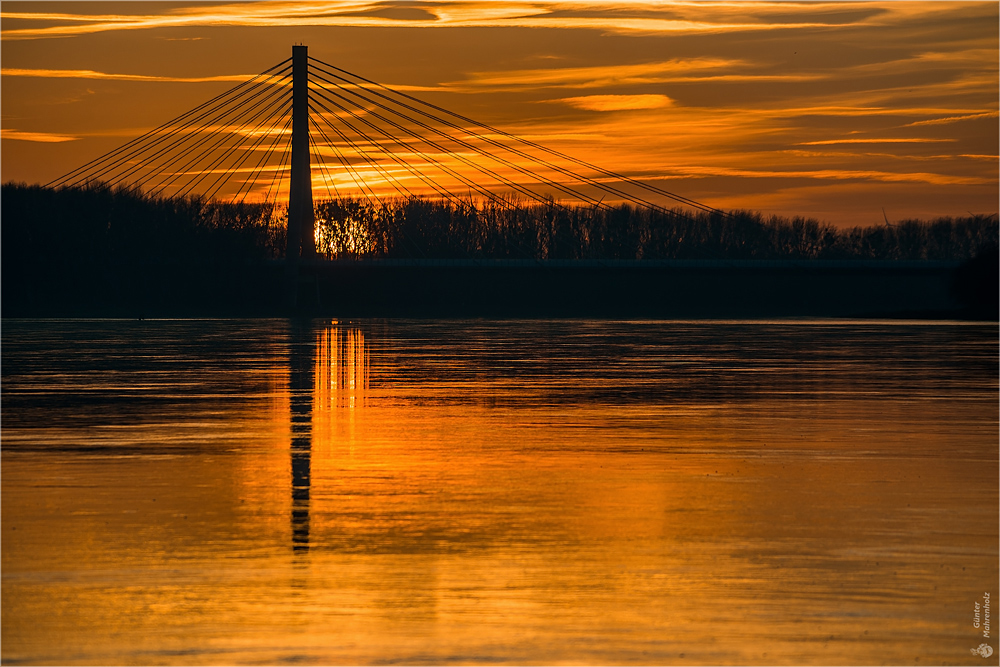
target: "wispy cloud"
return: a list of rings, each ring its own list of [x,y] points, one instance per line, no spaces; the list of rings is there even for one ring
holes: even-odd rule
[[[841,139],[801,142],[795,145],[825,145],[848,144],[877,144],[906,143],[938,143],[955,142],[957,139],[943,138],[855,138],[851,139]]]
[[[776,108],[728,108],[729,112],[738,112],[745,117],[778,119],[783,118],[795,118],[815,116],[842,117],[903,116],[922,116],[948,114],[962,114],[960,118],[969,118],[994,116],[998,113],[976,109],[912,106],[899,105],[891,107],[863,106],[834,106],[818,103],[814,105]],[[922,121],[905,125],[932,124]]]
[[[575,67],[543,68],[472,73],[467,83],[482,86],[512,85],[523,86],[539,85],[548,86],[589,86],[622,85],[657,82],[666,76],[686,75],[697,71],[733,69],[747,66],[743,60],[715,58],[692,58],[630,64]]]
[[[637,95],[596,95],[580,97],[565,98],[551,101],[564,103],[579,109],[595,111],[603,111],[634,110],[664,108],[671,105],[672,101],[668,96],[656,94],[639,94]]]
[[[258,75],[222,75],[203,77],[180,77],[130,74],[107,73],[90,70],[4,68],[3,68],[0,73],[4,77],[68,78],[79,79],[94,79],[132,81],[196,83],[203,82],[242,82],[253,78]]]
[[[863,157],[889,160],[894,161],[921,162],[934,162],[953,161],[961,159],[978,160],[995,160],[997,156],[973,154],[900,154],[885,152],[860,152],[851,154],[862,158]],[[786,155],[807,158],[825,158],[844,159],[844,153],[835,151],[813,151],[790,149],[779,152]]]
[[[917,121],[908,124],[904,127],[930,125],[947,124],[969,120],[984,118],[997,118],[1000,114],[996,111],[988,112],[955,116]]]
[[[994,179],[925,172],[891,172],[871,170],[828,169],[818,170],[790,170],[786,171],[770,170],[736,169],[714,167],[695,167],[678,168],[672,171],[678,175],[689,177],[709,177],[732,176],[747,178],[768,178],[838,180],[852,180],[894,182],[912,182],[942,185],[987,185],[993,183]]]
[[[29,132],[3,128],[0,132],[0,136],[4,139],[26,141],[45,143],[61,143],[75,140],[79,137],[69,135],[39,132]]]
[[[471,89],[481,92],[487,89],[494,91],[539,88],[601,88],[669,83],[756,82],[799,82],[820,79],[823,75],[816,73],[797,74],[739,73],[734,71],[753,67],[752,63],[743,60],[712,58],[692,58],[642,63],[580,67],[544,68],[486,72],[474,72],[465,80],[445,84],[446,88],[454,90]]]
[[[269,2],[195,5],[157,14],[100,14],[3,11],[0,15],[5,20],[25,19],[51,21],[58,25],[7,29],[2,32],[4,39],[29,39],[76,36],[100,32],[175,27],[216,26],[302,26],[383,27],[404,25],[412,27],[505,27],[587,29],[606,31],[649,33],[698,33],[789,30],[843,24],[842,20],[825,20],[822,10],[815,12],[805,21],[788,21],[785,2],[714,3],[710,9],[695,3],[679,3],[667,7],[645,2],[618,4],[537,2],[427,2],[414,13],[384,2]]]

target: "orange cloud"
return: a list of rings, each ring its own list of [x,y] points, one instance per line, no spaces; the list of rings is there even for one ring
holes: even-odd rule
[[[99,79],[108,80],[195,83],[202,82],[242,82],[253,78],[257,75],[221,75],[205,77],[177,77],[146,75],[122,74],[107,73],[90,70],[38,69],[8,68],[3,68],[0,72],[2,76],[51,78]]]
[[[667,107],[671,105],[673,101],[665,95],[653,94],[639,94],[637,95],[596,95],[580,97],[566,98],[552,101],[561,102],[580,109],[595,111],[606,111],[652,109]]]
[[[459,2],[422,5],[418,8],[389,6],[380,2],[266,2],[199,5],[156,14],[143,15],[1,12],[0,17],[7,20],[47,20],[63,24],[43,27],[6,29],[2,33],[5,40],[76,36],[101,32],[172,27],[221,26],[277,26],[372,27],[406,26],[411,27],[502,27],[579,29],[639,33],[714,33],[730,31],[766,31],[826,27],[831,24],[822,20],[787,22],[785,17],[768,21],[771,14],[784,14],[786,9],[781,2],[736,3],[714,3],[707,7],[694,3],[680,3],[670,9],[683,9],[687,14],[680,17],[676,11],[665,11],[663,16],[655,16],[658,5],[641,2],[626,4],[581,4],[550,2]]]
[[[989,112],[964,115],[918,121],[907,124],[905,127],[940,124],[945,124],[981,118],[997,118],[1000,114],[996,110]]]
[[[955,139],[910,138],[859,138],[855,139],[840,139],[828,140],[805,142],[801,142],[795,145],[824,145],[847,144],[873,144],[896,143],[936,143],[955,142]]]
[[[773,170],[731,169],[718,167],[685,167],[672,170],[679,176],[697,178],[727,176],[758,178],[801,178],[827,180],[856,180],[890,182],[913,182],[940,185],[987,185],[995,183],[995,179],[976,177],[969,177],[923,172],[912,172],[908,173],[867,170],[842,170],[838,169],[777,171]]]
[[[822,78],[815,74],[734,74],[731,70],[748,68],[753,64],[740,60],[713,58],[692,58],[634,64],[582,67],[550,68],[472,73],[471,79],[446,84],[450,90],[470,86],[481,92],[483,87],[498,89],[509,88],[552,87],[591,88],[648,84],[738,81],[804,81]],[[697,75],[691,75],[695,72],[704,72]]]
[[[1,129],[0,135],[3,139],[38,142],[45,143],[59,143],[77,140],[78,137],[69,135],[39,132],[30,132],[8,129]]]

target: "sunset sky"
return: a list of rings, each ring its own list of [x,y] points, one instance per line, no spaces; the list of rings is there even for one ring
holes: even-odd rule
[[[841,225],[870,224],[891,220],[998,211],[998,3],[945,2],[801,3],[791,2],[567,3],[537,2],[380,3],[376,2],[148,3],[4,2],[2,8],[2,181],[47,182],[289,57],[293,43],[307,44],[312,56],[601,166],[658,183],[663,188],[719,208],[811,217]]]

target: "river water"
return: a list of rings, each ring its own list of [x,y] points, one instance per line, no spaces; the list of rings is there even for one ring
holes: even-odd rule
[[[2,344],[2,659],[5,664],[515,663],[520,664],[996,664],[971,653],[981,642],[1000,649],[974,625],[974,605],[998,594],[998,333],[996,324],[830,321],[736,322],[193,320],[159,321],[3,321]]]

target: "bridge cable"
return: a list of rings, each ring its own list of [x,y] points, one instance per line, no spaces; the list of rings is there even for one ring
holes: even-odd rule
[[[713,212],[728,215],[724,212],[707,206],[687,198],[590,164],[578,159],[474,120],[420,99],[406,94],[311,57],[310,58],[325,66],[400,96],[414,101],[452,116],[515,140],[523,144],[531,146],[595,170],[617,179],[634,184],[650,191],[670,197],[682,203]],[[375,91],[371,92],[400,106],[412,109],[423,115],[437,120],[457,129],[467,132],[470,131],[438,117],[405,104]],[[553,168],[558,168],[541,159],[490,139],[482,135],[475,135],[488,142],[537,162],[548,164]],[[366,86],[350,82],[352,85],[369,90]]]
[[[318,141],[315,141],[316,148],[317,162],[320,165],[321,173],[325,174],[324,178],[331,201],[342,198],[341,197],[333,172],[323,159],[322,146]],[[333,189],[331,194],[330,190],[331,185]]]
[[[319,100],[315,101],[330,115],[334,116],[346,126],[368,142],[380,150],[388,157],[407,170],[412,174],[423,181],[442,196],[449,198],[454,196],[437,183],[379,144],[372,140],[369,136],[338,116]],[[368,151],[353,142],[345,135],[325,116],[317,110],[317,115],[339,136],[349,145],[353,148],[358,155],[366,158],[376,169],[381,169],[377,162],[373,162]],[[399,187],[394,187],[401,196],[408,198],[415,196],[400,179],[393,176],[389,170],[384,171]],[[323,132],[328,141],[329,137]]]
[[[147,146],[134,150],[123,159],[126,159],[146,153],[165,141],[172,139],[168,144],[152,154],[142,158],[137,167],[149,166],[162,155],[168,155],[171,151],[200,134],[210,130],[223,122],[226,116],[236,111],[266,90],[270,82],[259,82],[241,93],[182,125]],[[120,167],[122,160],[118,164],[105,168],[97,174],[112,173]],[[119,180],[136,171],[135,167],[116,177]],[[181,132],[199,121],[204,121],[192,130],[186,133]]]
[[[367,109],[353,100],[349,100],[334,92],[326,89],[328,93],[365,111],[370,115],[403,131],[422,142],[430,145],[455,159],[464,163],[483,173],[488,175],[529,197],[541,202],[547,201],[545,198],[525,186],[509,180],[486,167],[481,166],[458,153],[450,150],[431,140],[388,119],[373,111]],[[460,175],[435,161],[440,168],[467,185],[473,188],[490,199],[500,200],[495,194],[490,192],[473,181]],[[574,195],[595,205],[599,204],[599,202],[571,189],[554,182],[547,182],[551,185],[569,194]],[[401,144],[399,140],[385,130],[363,119],[358,119]],[[540,182],[544,180],[536,174],[520,170]],[[416,121],[412,121],[428,129],[434,131],[433,129]],[[352,111],[344,109],[351,115],[357,117]],[[456,140],[448,135],[444,135],[447,139]],[[481,152],[471,146],[474,151]]]
[[[236,137],[236,142],[227,148],[223,146],[221,155],[205,169],[195,171],[193,184],[190,179],[187,185],[180,188],[177,196],[183,196],[189,192],[194,190],[197,185],[219,167],[236,151],[245,148],[246,136],[252,136],[264,128],[273,128],[273,120],[281,115],[283,107],[287,106],[287,99],[279,98],[273,100],[252,118],[244,122],[242,126],[223,135],[223,141],[227,135]],[[233,176],[238,165],[230,165],[208,188],[207,199],[211,199],[214,194],[213,189],[221,177],[225,177],[224,183]],[[244,132],[244,128],[252,122],[258,122],[254,127]],[[255,147],[266,135],[265,130],[254,144]],[[214,148],[201,155],[211,157]],[[243,162],[248,157],[250,153],[244,153]],[[195,164],[200,164],[200,157]],[[263,116],[263,120],[258,121]]]
[[[396,162],[444,197],[460,201],[459,198],[425,174],[377,142],[329,109],[320,99],[315,101],[329,114],[334,116],[345,125]],[[345,142],[350,144],[361,155],[361,150],[351,140],[341,133],[329,119],[319,114],[324,120]],[[404,185],[398,181],[400,185],[405,191],[399,193],[406,197],[414,197],[413,193]]]
[[[265,124],[258,125],[251,133],[252,134],[260,131],[260,135],[254,143],[248,148],[243,148],[244,152],[243,157],[230,166],[227,172],[224,172],[225,178],[219,183],[219,179],[209,187],[211,188],[205,196],[206,200],[211,200],[228,181],[239,172],[242,167],[258,148],[268,137],[269,132],[274,129],[274,124],[276,116],[280,119],[283,110],[279,106],[278,110],[270,115],[266,121],[266,129],[261,130]]]
[[[153,159],[188,140],[193,136],[209,128],[233,109],[226,109],[229,105],[242,104],[241,99],[249,93],[258,94],[254,92],[270,82],[257,82],[245,90],[205,111],[176,128],[144,146],[139,145],[126,154],[121,156],[109,165],[99,168],[96,172],[92,169],[85,172],[91,174],[78,177],[70,186],[74,186],[85,180],[93,180],[116,171],[132,158],[146,153],[165,141],[174,138],[167,148],[161,150],[146,158],[146,165],[140,162],[139,167],[148,166],[148,161]],[[181,131],[208,118],[192,132],[178,135]],[[133,168],[114,178],[113,181],[120,181],[129,174],[137,170]]]
[[[233,93],[244,86],[250,84],[255,80],[266,75],[289,62],[291,57],[274,66],[224,92],[179,116],[159,126],[115,149],[98,157],[58,178],[45,184],[43,188],[53,186],[72,177],[76,174],[84,172],[90,167],[110,158],[136,143],[140,142],[205,107]]]
[[[367,150],[356,144],[343,134],[334,126],[330,123],[330,127],[354,149],[356,154],[361,157],[377,171],[383,178],[388,183],[395,189],[400,196],[406,197],[412,195],[408,189],[375,159],[371,157]]]
[[[288,187],[288,196],[290,199],[291,193],[291,171],[292,173],[291,159],[292,155],[291,140],[289,140],[288,149],[285,153],[284,160],[288,165],[287,170],[283,169],[279,174],[277,185],[275,192],[275,201],[277,202],[280,195],[282,184],[286,179],[286,170],[289,184]],[[290,206],[289,204],[286,209],[286,215]],[[286,218],[286,225],[287,223],[287,216]]]
[[[330,187],[332,177],[321,156],[318,143],[310,133],[309,140],[311,152],[315,159],[315,163],[318,165],[323,183],[328,194],[328,202],[332,203],[336,201]],[[324,236],[323,241],[328,244],[328,241]],[[315,124],[311,117],[309,123]],[[336,184],[334,183],[334,190],[336,190]],[[337,197],[339,200],[339,191]]]
[[[277,145],[285,133],[291,122],[291,115],[290,115],[282,128],[277,132],[269,147],[256,165],[249,178],[244,181],[233,197],[232,202],[238,197],[248,183],[250,184],[240,200],[241,205],[250,193],[258,178],[263,173],[264,167],[271,157]]]
[[[339,160],[348,172],[352,179],[358,187],[364,197],[375,204],[382,204],[383,213],[389,209],[382,201],[357,173],[335,143],[331,141],[318,122],[316,126],[334,151]],[[403,236],[422,257],[426,258],[426,254],[421,250],[419,246],[406,231],[404,228],[398,227]],[[347,142],[351,141],[344,135],[328,120],[324,118],[324,120],[330,128]],[[371,197],[364,195],[364,190],[367,187]],[[390,218],[395,223],[395,215]],[[323,118],[322,113],[319,117]]]
[[[425,160],[467,186],[474,189],[482,195],[498,204],[509,206],[509,202],[470,179],[451,169],[440,161],[387,131],[360,117],[352,111],[338,104],[321,93],[319,94],[339,108],[390,139],[408,151],[415,152],[422,156]],[[406,132],[415,138],[434,147],[443,153],[466,163],[484,173],[488,173],[498,180],[507,184],[533,199],[540,201],[546,201],[545,199],[521,185],[507,180],[486,168],[480,166],[438,144],[419,135],[391,121],[386,122]],[[376,113],[366,110],[358,104],[331,91],[327,91],[336,97],[365,111],[381,120],[386,120]],[[380,143],[355,129],[367,139],[384,150]],[[465,208],[466,204],[459,196],[452,195],[459,203],[459,208]],[[342,122],[349,125],[342,117],[336,116]]]
[[[172,134],[166,135],[152,144],[136,151],[126,157],[126,160],[136,154],[141,154],[150,150],[160,143],[172,137],[175,139],[151,155],[146,157],[114,178],[111,182],[119,182],[144,169],[152,169],[160,157],[169,154],[206,130],[216,126],[225,118],[226,114],[231,113],[237,109],[224,109],[230,104],[238,100],[252,89],[248,89],[219,108],[209,113],[213,114],[206,122],[187,134],[176,134],[195,121],[193,120],[179,128]],[[159,175],[167,168],[173,165],[185,154],[189,153],[212,138],[213,134],[210,134],[187,149],[183,149],[181,155],[165,163],[161,163],[156,171]],[[123,160],[98,172],[97,176],[116,172],[123,164]],[[261,93],[254,93],[253,99]]]
[[[315,58],[309,58],[326,67],[420,104],[507,138],[569,161],[620,181],[626,182],[652,192],[704,211],[729,216],[725,212],[658,187],[644,183],[632,178],[586,162],[532,141],[525,139],[418,98],[407,94]],[[477,133],[478,137],[499,147],[560,171],[558,166],[547,161],[496,141]],[[376,91],[370,91],[396,104],[410,109],[457,129],[468,132],[469,130],[411,106],[388,97]],[[349,82],[360,87],[368,88]]]
[[[323,100],[328,101],[342,111],[349,113],[351,112],[317,91],[317,97],[316,102],[330,115],[334,117],[369,143],[375,146],[422,180],[440,194],[446,198],[461,202],[459,198],[425,174],[408,166],[406,162],[400,158],[395,157],[393,153],[339,115],[324,104]],[[352,146],[359,155],[368,159],[368,153],[360,149],[353,142],[337,129],[329,119],[324,117],[324,121],[346,142]],[[395,188],[401,195],[410,197],[414,196],[406,187],[402,186],[406,193],[400,192],[399,188]],[[374,128],[371,124],[359,118],[354,114],[350,115]],[[432,163],[433,159],[428,156],[424,155],[427,162]]]
[[[276,103],[280,106],[287,98],[285,91],[279,90],[259,94],[247,102],[258,100],[253,104],[245,108],[233,118],[225,122],[212,134],[208,135],[160,167],[161,172],[172,167],[180,161],[205,144],[215,139],[213,144],[185,164],[165,181],[160,183],[156,188],[158,192],[163,191],[179,178],[188,174],[188,169],[197,164],[221,145],[232,135],[236,135],[250,123],[254,122],[263,114],[267,113]],[[229,129],[242,119],[250,115],[239,128],[233,130]],[[182,192],[191,181],[187,181],[180,187]]]
[[[386,175],[386,179],[402,197],[414,197],[413,193],[400,181],[381,168],[377,161],[373,160],[368,153],[344,134],[327,118],[320,113],[319,115],[329,127],[349,145],[353,148],[358,156],[363,158],[377,170]],[[329,114],[333,115],[350,129],[370,143],[381,149],[384,153],[389,154],[385,149],[372,140],[364,133],[332,112],[321,100],[317,99],[316,103]],[[450,197],[454,196],[427,176],[408,168],[413,173],[419,177],[443,196]],[[396,160],[399,164],[406,166],[404,162]],[[370,190],[375,198],[374,191]]]
[[[310,151],[315,161],[319,168],[321,177],[326,190],[330,201],[334,200],[333,193],[330,188],[330,183],[328,179],[329,173],[324,164],[321,158],[319,150],[319,146],[311,133],[309,139]],[[310,118],[310,123],[315,125],[315,121]]]
[[[481,156],[488,157],[537,181],[555,188],[565,193],[596,206],[611,207],[574,189],[542,176],[535,172],[497,156],[402,113],[323,77],[317,76],[322,80],[371,104],[385,110],[473,151]],[[501,176],[489,169],[464,158],[460,154],[441,147],[417,134],[404,128],[374,112],[368,110],[369,114],[437,147],[461,161],[532,198],[541,202],[548,200],[532,191]],[[655,208],[655,205],[640,199],[632,197],[644,206]],[[578,181],[585,180],[578,175],[568,172]],[[352,100],[351,104],[363,109],[363,106]],[[628,198],[628,194],[620,193]],[[346,100],[342,96],[336,96]],[[607,189],[600,185],[601,189]]]
[[[277,188],[275,191],[275,205],[277,205],[280,189],[281,179],[283,176],[284,166],[291,152],[290,148],[291,142],[290,136],[285,148],[282,152],[282,155],[277,168],[274,173],[265,196],[265,201],[270,201],[272,187],[277,183]]]
[[[181,160],[187,157],[195,150],[214,138],[218,137],[215,142],[190,159],[171,174],[154,174],[147,178],[154,178],[161,175],[165,176],[166,180],[157,181],[154,187],[156,194],[164,192],[179,179],[187,178],[177,185],[173,196],[183,196],[209,174],[218,164],[226,159],[231,152],[242,145],[239,139],[239,133],[244,127],[208,135],[191,147],[178,154],[160,168],[161,172],[171,168]],[[237,136],[237,143],[228,147],[223,147],[221,155],[208,165],[207,169],[201,164],[207,160],[211,160],[217,149],[233,135]],[[267,113],[267,106],[243,124],[255,122],[260,115]],[[225,123],[221,129],[229,128],[231,124]]]
[[[368,195],[364,195],[364,190],[367,187],[373,201],[378,201],[378,197],[360,176],[334,142],[332,142],[320,126],[317,123],[317,127],[334,151],[338,159],[363,195],[368,199]],[[338,129],[330,125],[331,129],[340,134]],[[346,137],[340,136],[346,140]]]
[[[191,191],[213,171],[225,164],[230,155],[244,147],[246,137],[241,137],[241,133],[248,124],[255,121],[262,116],[266,117],[246,133],[251,136],[265,127],[271,128],[273,119],[283,112],[288,100],[279,98],[274,100],[252,119],[247,121],[239,128],[229,133],[236,137],[238,141],[211,164],[201,177],[191,186],[182,192],[181,196]],[[208,188],[208,193],[205,198],[210,200],[217,190],[216,185],[223,176],[222,185],[231,178],[239,167],[251,153],[245,151],[242,162],[231,164]],[[257,143],[261,140],[259,136]]]
[[[595,206],[609,210],[611,207],[602,203],[554,180],[545,177],[527,168],[507,160],[489,151],[477,147],[463,140],[424,123],[337,83],[318,77],[323,80],[366,101],[371,104],[403,118],[473,151],[482,156],[487,157],[519,172],[533,179],[562,191]],[[643,207],[667,213],[673,212],[660,206],[636,196],[608,185],[599,181],[547,162],[528,156],[552,169],[570,177],[575,181],[587,184],[609,193],[617,195]],[[509,148],[477,133],[472,133],[473,137],[509,150]],[[415,111],[461,130],[465,133],[469,131],[429,114],[416,110]],[[341,77],[331,75],[349,84],[352,88],[358,86]],[[412,109],[411,106],[392,100],[397,105]],[[323,73],[328,73],[317,67]]]
[[[361,148],[355,145],[317,110],[310,103],[310,109],[315,113],[309,118],[317,132],[326,140],[327,144],[335,154],[340,162],[347,168],[347,158],[339,150],[336,145],[322,127],[316,117],[322,118],[331,130],[343,139],[345,143],[351,145],[357,155],[363,157]],[[391,184],[396,183],[399,187],[393,186],[397,193],[402,194],[400,187],[404,191],[409,192],[407,188],[397,179],[392,179],[391,173],[387,171],[381,172],[385,181]],[[363,198],[376,202],[382,201],[369,186],[370,197],[365,194],[362,186],[353,174],[349,174],[361,190]],[[327,175],[332,179],[332,173],[324,162],[320,159],[321,168],[326,170]],[[341,196],[334,180],[333,185],[339,199]],[[370,159],[365,160],[377,169],[377,165]],[[358,172],[358,176],[362,182],[366,182]],[[320,145],[317,141],[317,150]]]

